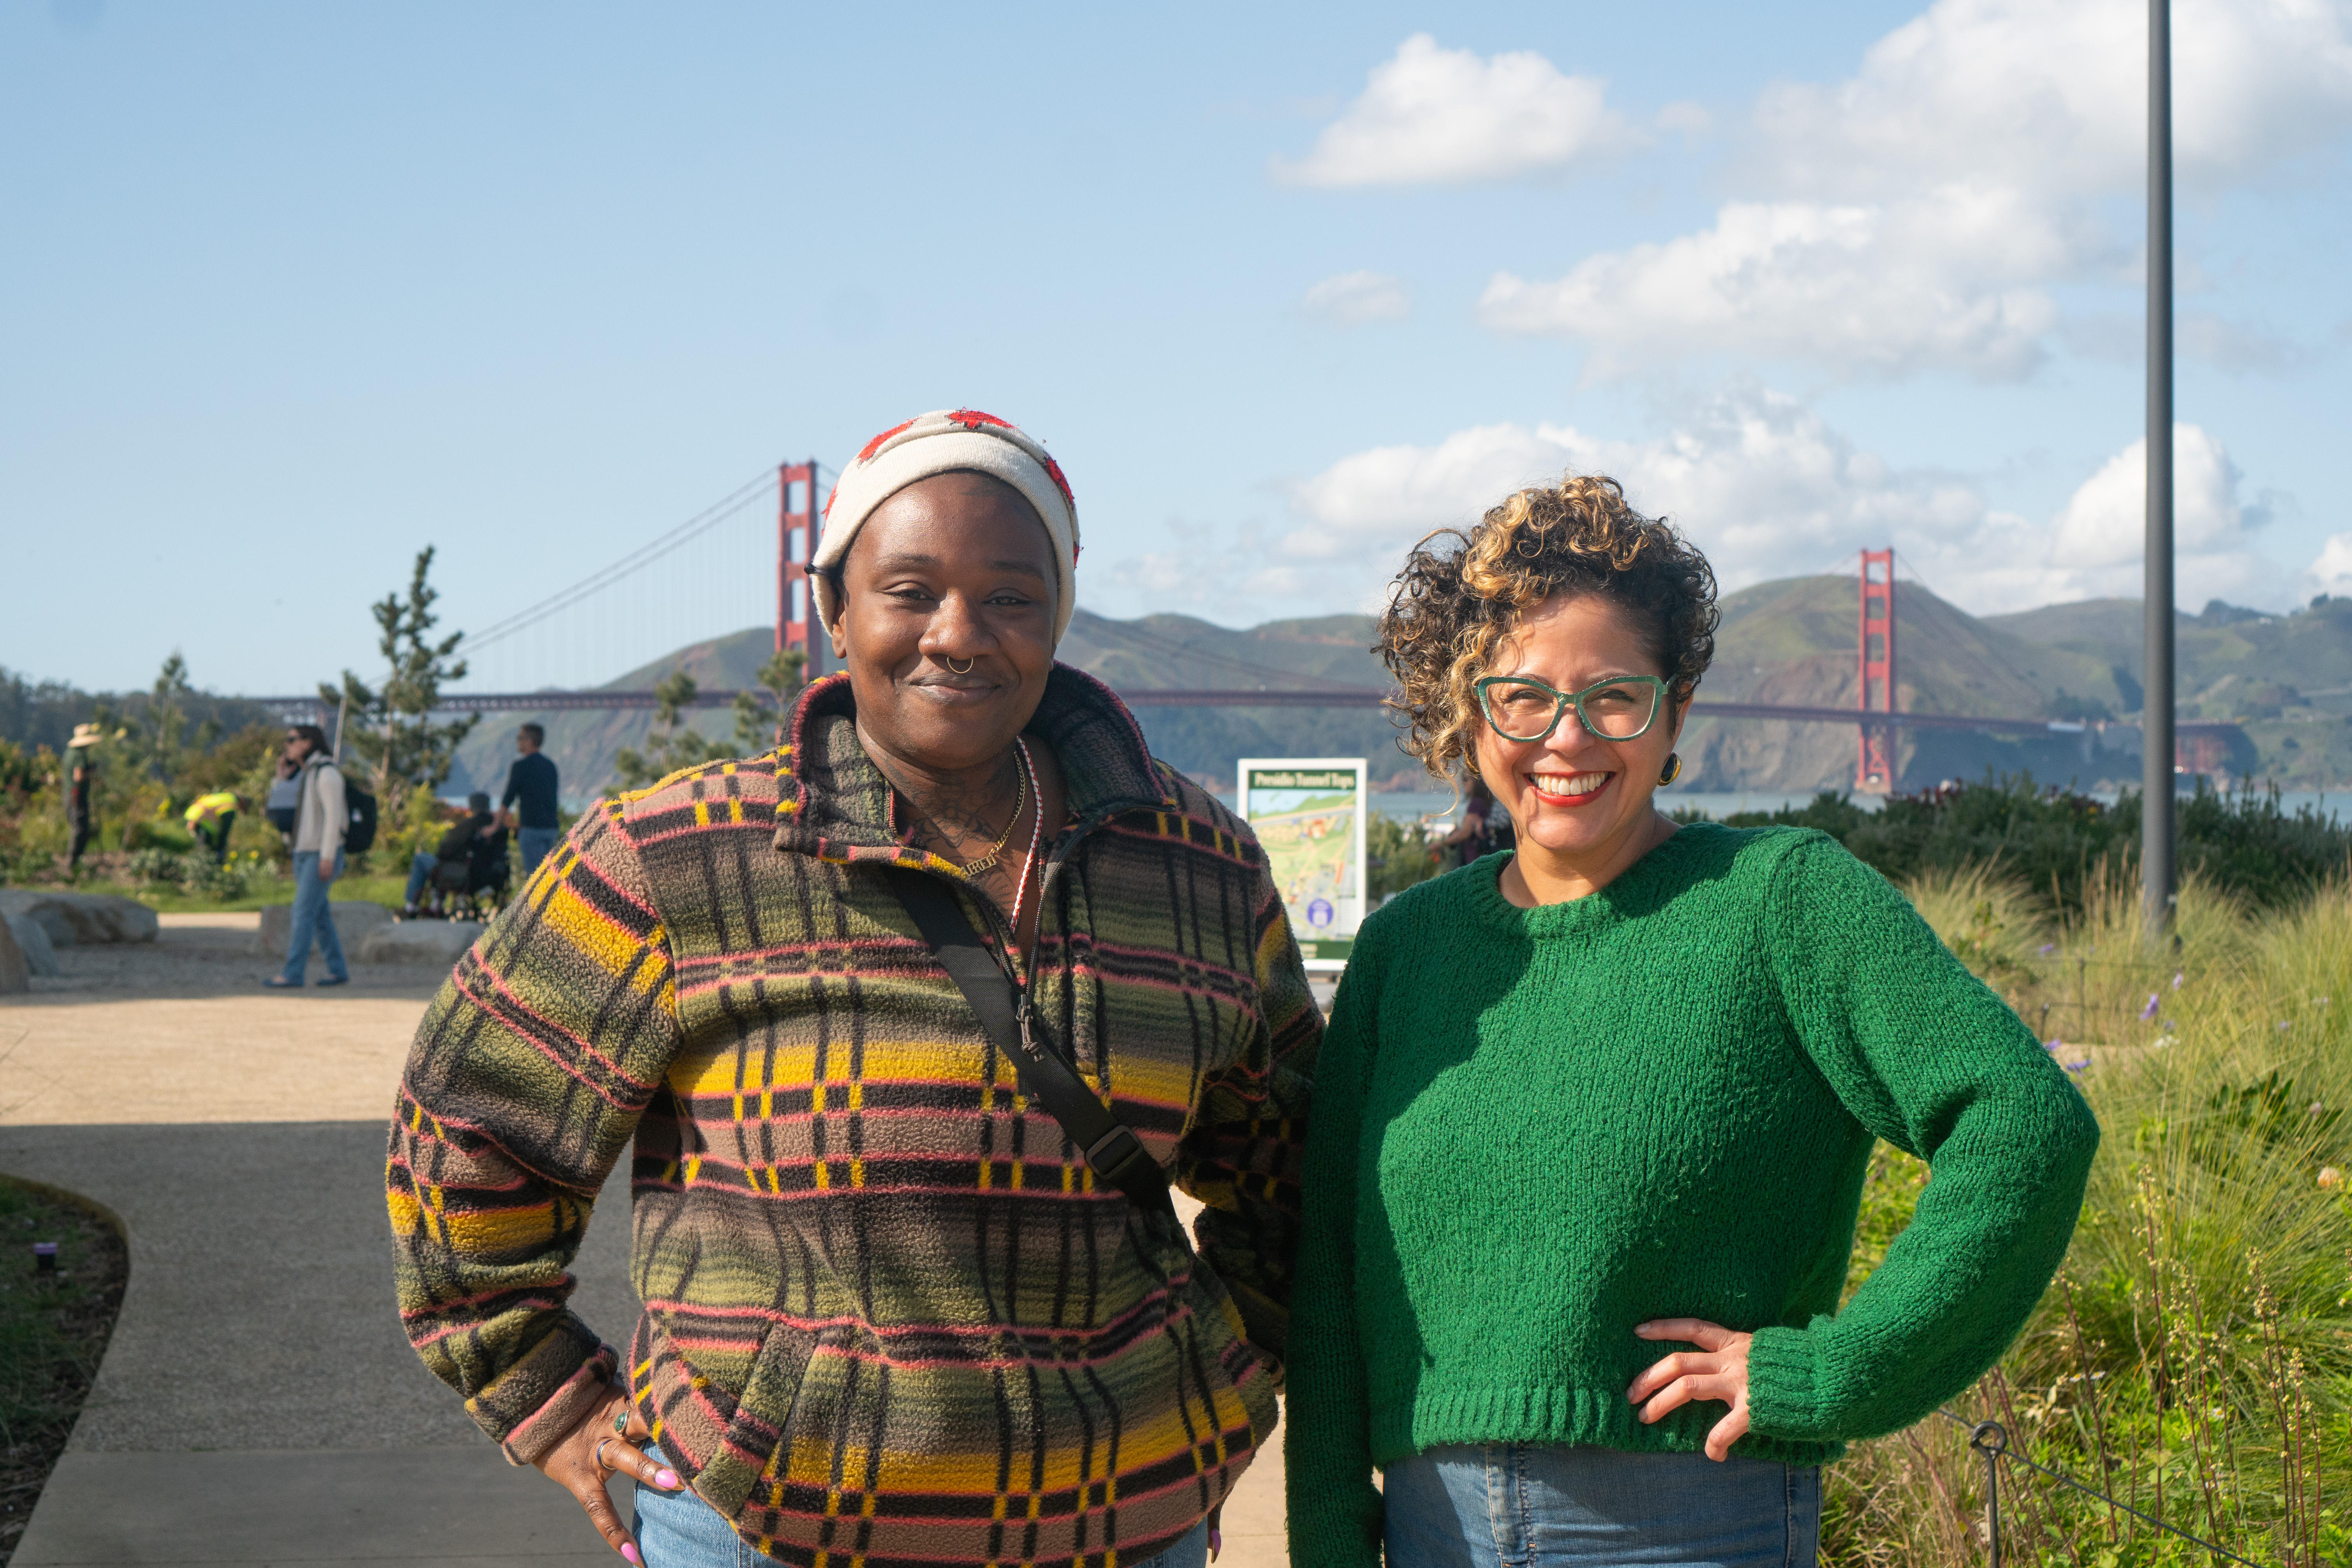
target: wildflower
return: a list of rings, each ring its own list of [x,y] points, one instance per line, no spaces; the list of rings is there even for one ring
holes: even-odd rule
[[[2171,989],[2176,992],[2179,990],[2184,981],[2185,976],[2183,973],[2177,972],[2171,982]]]
[[[2090,1058],[2086,1058],[2060,1064],[2067,1072],[2080,1074],[2090,1065]]]
[[[2279,1032],[2286,1032],[2291,1026],[2290,1021],[2282,1020],[2277,1022],[2276,1027]]]
[[[2141,1021],[2150,1021],[2155,1018],[2159,1005],[2159,995],[2156,993],[2151,993],[2140,1015]]]
[[[2045,1051],[2054,1053],[2062,1047],[2063,1040],[2059,1038],[2053,1038],[2042,1043]]]
[[[2056,944],[2053,942],[2042,944],[2038,951],[2041,956],[2051,956],[2056,950]]]
[[[2344,1175],[2342,1171],[2333,1166],[2323,1166],[2317,1175],[2317,1184],[2324,1189],[2333,1190],[2343,1185]]]

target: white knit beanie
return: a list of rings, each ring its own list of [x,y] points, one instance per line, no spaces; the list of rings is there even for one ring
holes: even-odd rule
[[[865,519],[893,494],[925,478],[956,469],[980,472],[1009,484],[1028,500],[1053,539],[1057,592],[1054,636],[1056,646],[1066,630],[1075,610],[1074,568],[1079,549],[1078,528],[1071,489],[1057,464],[1040,444],[1007,421],[968,408],[928,413],[876,436],[846,467],[825,503],[822,535],[810,568],[819,615],[828,626],[840,612],[835,577]]]

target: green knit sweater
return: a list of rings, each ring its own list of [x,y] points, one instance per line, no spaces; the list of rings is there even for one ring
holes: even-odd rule
[[[1900,894],[1825,835],[1687,825],[1596,896],[1527,910],[1500,896],[1501,855],[1408,891],[1369,919],[1358,938],[1322,1051],[1305,1176],[1306,1228],[1293,1305],[1286,1453],[1291,1559],[1297,1568],[1379,1564],[1381,1503],[1370,1472],[1437,1445],[1517,1441],[1695,1452],[1726,1406],[1698,1403],[1644,1427],[1624,1393],[1642,1368],[1678,1346],[1635,1337],[1649,1318],[1690,1315],[1755,1333],[1749,1365],[1751,1432],[1737,1453],[1807,1465],[1920,1418],[1996,1362],[2037,1301],[2067,1246],[2099,1133],[2086,1105],[2013,1012],[1954,959]],[[1913,1224],[1844,1310],[1838,1307],[1874,1136],[1931,1162]]]

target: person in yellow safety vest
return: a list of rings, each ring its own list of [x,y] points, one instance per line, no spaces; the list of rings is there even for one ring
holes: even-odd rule
[[[245,804],[241,796],[232,792],[222,791],[206,794],[196,798],[184,811],[184,821],[191,833],[209,848],[216,864],[225,864],[230,833],[237,812]]]

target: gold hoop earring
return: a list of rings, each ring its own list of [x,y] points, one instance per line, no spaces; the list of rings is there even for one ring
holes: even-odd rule
[[[1679,775],[1683,764],[1678,753],[1670,753],[1666,765],[1661,775],[1659,782],[1662,786],[1672,784]]]
[[[961,676],[971,674],[976,663],[976,657],[965,660],[961,668],[958,668],[954,660],[950,658],[944,662],[950,672]]]

